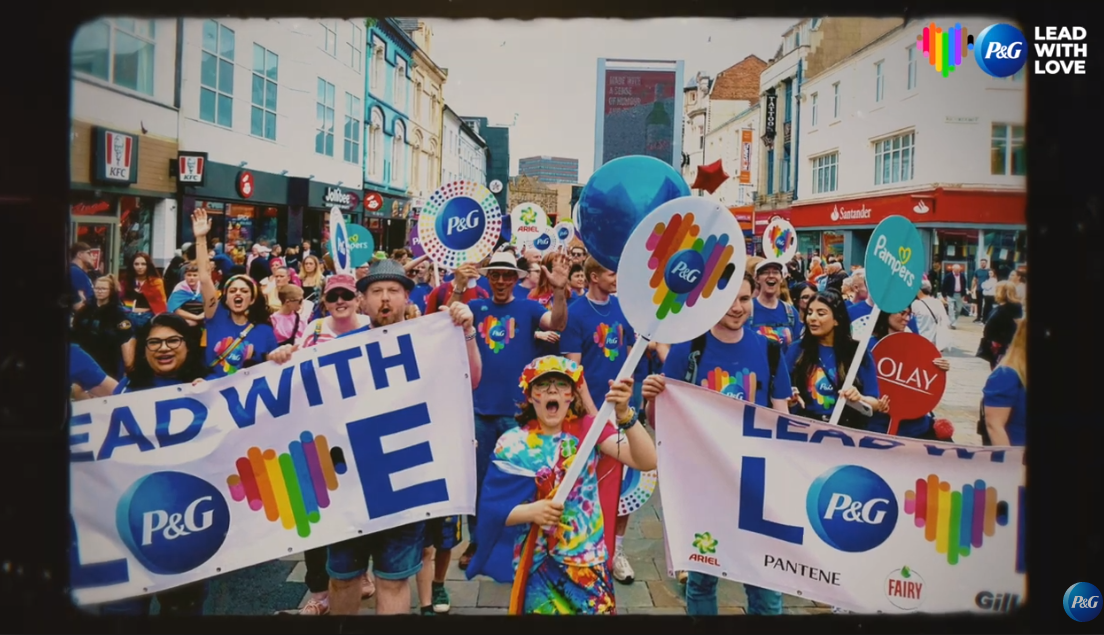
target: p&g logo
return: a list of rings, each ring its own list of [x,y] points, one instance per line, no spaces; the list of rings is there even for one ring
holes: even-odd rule
[[[704,260],[699,252],[688,249],[676,253],[668,262],[664,280],[670,290],[678,294],[690,293],[701,279],[704,267]]]
[[[436,232],[439,239],[447,248],[458,251],[464,251],[474,246],[482,238],[483,232],[484,211],[477,201],[464,196],[459,196],[448,201],[436,220],[437,225]]]
[[[194,476],[178,472],[157,472],[143,477],[134,483],[121,498],[116,511],[116,525],[121,538],[138,561],[152,573],[163,575],[181,574],[201,566],[216,554],[224,543],[230,523],[230,512],[224,497],[215,486]]]
[[[544,251],[548,250],[551,246],[552,241],[551,237],[547,234],[543,234],[535,238],[533,242],[533,246],[540,251]]]
[[[835,467],[820,476],[813,484],[808,492],[806,506],[811,525],[817,535],[828,545],[838,550],[850,553],[866,552],[883,544],[893,532],[898,518],[898,503],[895,495],[886,481],[869,469],[853,465]]]
[[[975,58],[980,68],[993,77],[1002,78],[1012,76],[1024,67],[1027,59],[1027,42],[1022,32],[1017,28],[1008,24],[995,24],[986,28],[979,34],[977,44],[974,48]]]

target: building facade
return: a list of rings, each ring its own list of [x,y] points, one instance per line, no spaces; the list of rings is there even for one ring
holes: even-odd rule
[[[720,203],[730,209],[740,223],[748,239],[753,238],[753,228],[754,192],[757,180],[759,105],[756,101],[742,112],[716,126],[706,135],[705,150],[712,162],[719,159],[730,177],[712,194]]]
[[[488,146],[484,139],[479,135],[467,124],[461,121],[459,128],[459,157],[460,179],[476,182],[486,187],[487,183]]]
[[[412,104],[412,66],[417,45],[393,18],[379,19],[370,17],[367,21],[367,84],[365,90],[365,122],[368,126],[364,168],[364,196],[370,202],[365,225],[383,250],[397,248],[406,244],[407,222],[411,214],[411,141],[415,126],[411,121]]]
[[[241,259],[253,241],[286,244],[308,239],[318,243],[326,238],[329,210],[334,205],[356,218],[362,213],[362,131],[365,72],[364,22],[349,20],[297,20],[183,19],[181,23],[180,150],[203,155],[205,159],[202,183],[183,186],[178,243],[193,241],[190,216],[194,208],[206,209],[212,221],[212,236],[224,243],[226,251]]]
[[[1024,142],[1026,95],[1022,73],[1007,79],[992,78],[970,61],[945,78],[935,70],[917,47],[917,37],[930,20],[905,24],[805,81],[801,89],[802,110],[799,161],[804,176],[798,181],[792,216],[803,252],[838,253],[848,263],[861,264],[873,228],[890,214],[908,217],[921,231],[929,261],[962,265],[971,271],[982,257],[998,268],[1010,269],[1026,260],[1026,180]],[[988,20],[936,19],[936,25],[960,23],[970,33],[980,33]]]
[[[705,136],[708,131],[709,95],[712,80],[709,76],[700,72],[687,83],[683,91],[683,107],[682,134],[683,154],[681,172],[688,184],[692,184],[696,178],[697,168],[702,165],[705,147]]]
[[[176,63],[177,19],[148,19],[106,18],[85,24],[76,34],[72,44],[71,159],[71,240],[86,242],[95,248],[101,273],[114,273],[125,267],[137,252],[149,253],[157,265],[165,265],[172,257],[176,244],[177,184],[168,167],[178,154],[179,107],[176,95],[179,80]]]
[[[461,120],[477,135],[487,143],[487,160],[486,175],[488,186],[494,194],[502,210],[508,215],[508,208],[510,181],[510,157],[509,140],[510,126],[492,126],[488,124],[488,118],[482,117],[461,116]],[[508,237],[508,227],[504,225],[504,237]]]
[[[538,179],[545,183],[556,183],[577,184],[579,180],[578,159],[546,156],[520,158],[518,175],[529,176]]]
[[[417,19],[401,18],[395,20],[415,43],[413,62],[410,121],[412,129],[410,140],[410,153],[411,157],[409,193],[412,199],[412,210],[416,214],[441,183],[443,92],[447,77],[447,71],[438,66],[431,58],[432,32],[428,24]]]
[[[518,176],[511,180],[509,194],[508,206],[505,210],[507,214],[516,206],[526,203],[539,205],[545,212],[551,225],[556,224],[559,199],[559,194],[556,188],[546,184],[535,178],[526,176]]]
[[[460,128],[463,123],[460,117],[446,103],[443,109],[441,175],[441,182],[446,184],[460,179],[461,169],[459,144],[460,146]]]

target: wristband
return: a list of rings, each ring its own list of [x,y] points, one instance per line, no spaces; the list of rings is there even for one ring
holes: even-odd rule
[[[630,408],[629,415],[625,420],[617,421],[616,425],[619,430],[623,431],[627,430],[637,423],[637,412],[635,408]]]
[[[469,335],[465,335],[465,341],[469,341],[473,340],[476,336],[478,332],[479,331],[473,330],[471,334]]]

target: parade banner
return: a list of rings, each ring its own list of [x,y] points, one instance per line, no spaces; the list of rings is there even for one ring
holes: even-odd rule
[[[1025,560],[1026,492],[1023,448],[964,446],[874,434],[794,417],[668,378],[656,403],[658,468],[669,569],[697,572],[770,589],[862,613],[952,612],[985,610],[976,598],[997,596],[1026,598]]]
[[[475,513],[475,441],[469,366],[462,330],[441,313],[364,332],[298,351],[287,364],[265,363],[226,377],[191,385],[173,386],[73,403],[70,423],[71,495],[71,587],[77,604],[93,604],[156,592],[330,544],[430,518]]]

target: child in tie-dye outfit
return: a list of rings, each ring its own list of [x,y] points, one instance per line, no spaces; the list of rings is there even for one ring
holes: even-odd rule
[[[562,507],[551,500],[573,461],[579,459],[578,449],[594,419],[585,415],[577,392],[582,376],[582,367],[564,357],[548,356],[537,359],[524,370],[521,385],[527,400],[519,419],[521,426],[500,436],[480,502],[479,548],[467,572],[469,578],[480,573],[512,583],[511,614],[613,614],[614,597],[606,561],[609,557],[604,532],[612,531],[617,509],[604,510],[599,502],[596,451],[582,458],[588,462]],[[646,472],[656,467],[655,445],[628,404],[632,394],[632,379],[619,382],[611,382],[607,400],[615,403],[616,428],[608,422],[598,437],[597,451],[616,456],[622,463]],[[620,429],[626,442],[618,446]],[[493,561],[509,559],[509,564]],[[495,519],[485,524],[484,517]]]

